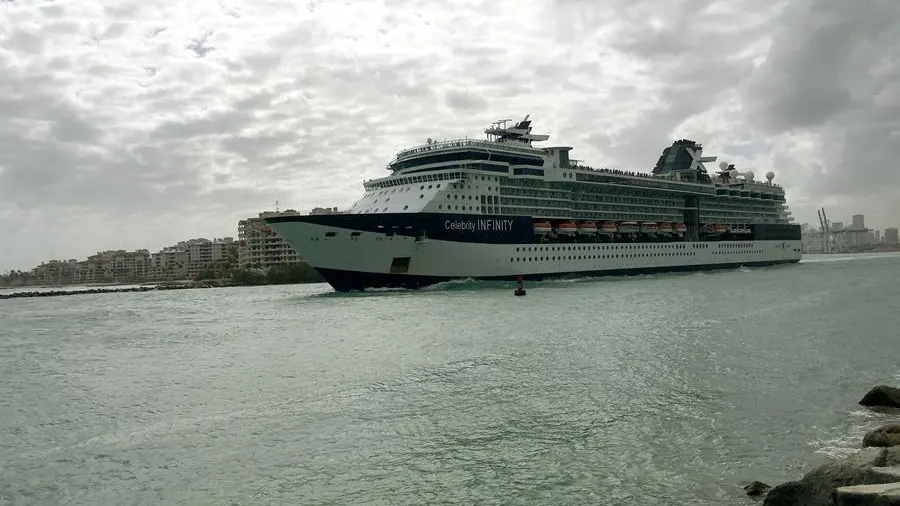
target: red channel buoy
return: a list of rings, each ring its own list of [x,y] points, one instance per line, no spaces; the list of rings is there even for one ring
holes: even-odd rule
[[[520,274],[517,278],[517,287],[514,293],[516,297],[517,296],[524,296],[526,295],[526,291],[524,288],[523,278]]]

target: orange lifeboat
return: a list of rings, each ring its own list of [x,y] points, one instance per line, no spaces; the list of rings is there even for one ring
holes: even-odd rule
[[[726,224],[717,223],[715,224],[714,225],[714,229],[715,233],[720,233],[718,234],[724,233],[727,231]]]
[[[672,224],[667,222],[664,222],[659,224],[658,229],[659,233],[664,234],[668,234],[672,233],[673,229]]]
[[[587,221],[580,224],[578,228],[578,233],[580,234],[589,235],[596,234],[598,230],[595,222],[591,221]]]
[[[610,233],[614,233],[618,231],[618,227],[616,222],[612,221],[605,221],[601,223],[601,232],[609,234]]]
[[[685,224],[680,222],[675,222],[677,223],[674,223],[673,229],[675,232],[680,234],[685,233],[687,228]]]
[[[552,228],[551,224],[547,221],[541,221],[539,222],[535,222],[533,226],[535,234],[547,234],[551,232]]]
[[[574,222],[568,221],[559,224],[557,228],[557,232],[561,234],[575,234],[577,230],[577,226]]]

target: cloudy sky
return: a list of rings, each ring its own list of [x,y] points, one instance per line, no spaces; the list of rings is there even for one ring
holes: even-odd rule
[[[871,227],[900,225],[900,1],[892,0],[666,0],[664,9],[658,0],[311,0],[194,0],[190,2],[0,0],[0,269],[27,268],[49,258],[80,258],[102,249],[158,248],[188,237],[236,235],[236,220],[275,207],[349,206],[362,192],[361,180],[386,175],[384,167],[396,150],[432,138],[479,136],[490,121],[532,114],[537,133],[551,133],[551,142],[574,146],[573,156],[592,164],[646,170],[673,139],[688,137],[704,143],[707,154],[717,154],[760,175],[774,169],[799,220],[814,222],[816,205],[825,205],[834,221],[864,212]]]

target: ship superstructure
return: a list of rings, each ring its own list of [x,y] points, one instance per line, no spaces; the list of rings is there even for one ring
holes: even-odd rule
[[[676,270],[724,267],[733,264],[767,264],[799,261],[800,227],[792,223],[783,188],[773,182],[774,172],[767,172],[765,182],[757,181],[752,171],[741,172],[723,160],[712,174],[705,166],[718,158],[703,155],[702,144],[682,139],[664,149],[655,167],[648,173],[592,167],[570,157],[570,146],[536,147],[533,143],[547,141],[550,135],[533,133],[529,116],[520,121],[500,120],[485,130],[486,139],[428,140],[425,144],[398,152],[388,165],[389,176],[364,182],[365,193],[345,215],[275,218],[269,223],[339,290],[375,286],[416,286],[459,277],[511,279],[520,274],[531,278],[571,274],[601,274],[655,270]],[[357,259],[338,269],[335,263],[338,257],[373,254],[351,249],[369,233],[374,241],[409,242],[413,251],[368,262]],[[573,255],[578,259],[598,262],[569,263],[569,255],[514,255],[553,244],[598,245],[573,251],[598,251],[597,255]],[[437,268],[428,266],[447,253],[463,246],[471,268],[450,268],[457,260],[450,258]],[[502,253],[505,263],[489,245],[519,245]],[[711,252],[708,256],[673,254],[678,250]],[[474,267],[484,262],[504,264],[493,269]],[[659,251],[623,257],[624,251]],[[778,252],[768,252],[765,247],[778,242]],[[343,244],[338,238],[345,235],[350,242]],[[316,261],[321,252],[324,263]],[[684,257],[684,261],[664,260]]]

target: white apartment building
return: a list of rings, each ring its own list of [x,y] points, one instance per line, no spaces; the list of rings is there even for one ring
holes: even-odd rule
[[[302,260],[294,250],[269,226],[265,223],[264,218],[276,216],[289,216],[302,214],[294,210],[289,209],[282,212],[274,212],[270,211],[259,213],[258,217],[245,219],[238,222],[238,238],[241,244],[238,256],[238,265],[242,268],[256,268],[267,269],[274,265],[302,262]]]
[[[148,279],[161,281],[162,280],[183,280],[189,277],[187,273],[189,260],[187,251],[176,247],[169,247],[151,255],[151,272]]]
[[[71,260],[52,260],[45,262],[31,270],[31,275],[36,282],[43,285],[52,285],[84,282],[81,280],[79,264],[78,260]]]
[[[884,244],[895,245],[900,244],[900,237],[898,237],[898,228],[886,228],[884,231]]]
[[[151,261],[149,252],[145,250],[128,251],[122,250],[100,252],[90,256],[85,261],[69,260],[64,261],[54,260],[43,263],[32,270],[32,274],[37,282],[43,284],[85,284],[119,282],[138,282],[144,280],[151,270]]]
[[[212,263],[225,261],[228,249],[234,242],[233,237],[225,237],[212,239],[200,238],[179,242],[175,247],[175,249],[186,252],[187,257],[186,270],[185,274],[189,278],[193,278],[212,264]]]

